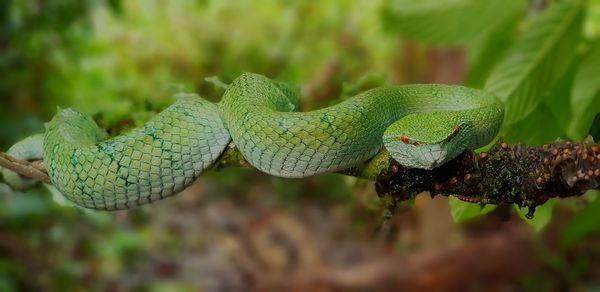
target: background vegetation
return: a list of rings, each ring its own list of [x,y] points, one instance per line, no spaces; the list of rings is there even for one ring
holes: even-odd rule
[[[463,84],[492,91],[507,104],[507,116],[501,136],[509,142],[543,144],[559,138],[581,140],[589,134],[600,137],[600,1],[451,0],[303,1],[234,1],[8,0],[0,2],[0,149],[5,149],[21,138],[43,130],[43,122],[50,119],[57,107],[75,107],[91,114],[113,135],[143,123],[172,102],[169,96],[178,91],[196,92],[205,98],[218,101],[223,92],[218,80],[228,83],[245,70],[303,85],[303,111],[327,106],[363,90],[383,84],[436,82]],[[534,220],[519,220],[527,210],[470,205],[454,200],[419,198],[411,210],[390,216],[380,204],[370,182],[329,174],[303,180],[276,179],[249,169],[229,169],[206,175],[180,195],[143,208],[119,212],[92,212],[75,208],[44,187],[17,193],[0,182],[0,290],[82,288],[91,286],[98,289],[177,289],[238,290],[320,268],[355,267],[393,255],[412,256],[476,241],[488,234],[523,228],[535,248],[537,267],[494,284],[475,277],[469,281],[476,284],[520,289],[577,287],[598,289],[600,277],[599,223],[600,203],[595,192],[576,199],[550,202],[539,208]],[[487,265],[485,258],[472,265]]]

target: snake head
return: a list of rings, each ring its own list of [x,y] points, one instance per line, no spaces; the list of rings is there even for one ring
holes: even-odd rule
[[[468,121],[463,121],[451,118],[446,119],[439,115],[445,113],[422,113],[408,116],[399,120],[386,129],[383,136],[383,142],[386,149],[390,152],[391,156],[403,166],[410,168],[432,169],[439,166],[456,157],[466,149],[465,139],[469,137],[469,132],[471,132],[472,124]]]

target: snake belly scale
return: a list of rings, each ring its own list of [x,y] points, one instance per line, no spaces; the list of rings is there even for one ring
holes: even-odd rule
[[[45,133],[15,144],[8,152],[19,155],[22,160],[43,157],[53,185],[67,198],[82,207],[109,210],[125,209],[145,204],[176,194],[190,184],[209,166],[213,163],[232,140],[249,163],[259,170],[276,176],[296,178],[345,169],[365,161],[385,147],[396,160],[405,167],[431,169],[454,158],[465,150],[478,148],[490,142],[498,132],[503,119],[503,105],[492,95],[480,90],[459,86],[428,84],[422,85],[383,86],[366,91],[330,107],[308,112],[297,112],[300,91],[295,87],[254,73],[244,73],[230,83],[220,104],[211,103],[193,94],[179,94],[175,103],[141,127],[119,136],[108,139],[90,117],[74,109],[63,109],[47,124]],[[23,151],[31,144],[37,151]],[[5,169],[5,176],[11,173]]]

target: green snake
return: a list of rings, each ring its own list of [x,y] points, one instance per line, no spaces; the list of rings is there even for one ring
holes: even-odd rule
[[[174,195],[189,185],[216,160],[232,140],[249,163],[261,171],[280,177],[297,178],[346,169],[368,160],[384,147],[402,165],[409,168],[432,169],[454,158],[465,150],[478,148],[490,142],[498,132],[503,119],[503,105],[492,95],[480,90],[459,86],[428,84],[420,85],[382,86],[364,92],[329,107],[308,112],[297,112],[300,94],[297,87],[275,81],[258,74],[244,73],[229,85],[220,103],[216,104],[205,100],[193,94],[179,94],[173,104],[142,126],[122,135],[108,139],[91,117],[74,109],[63,109],[47,124],[45,133],[25,140],[13,146],[8,153],[22,159],[43,159],[53,185],[67,198],[82,207],[109,210],[127,209]],[[19,187],[24,187],[15,174],[5,170],[4,174],[8,182]]]

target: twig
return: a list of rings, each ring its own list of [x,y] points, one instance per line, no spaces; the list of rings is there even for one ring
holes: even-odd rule
[[[51,183],[50,179],[47,173],[42,161],[35,161],[31,162],[23,160],[17,159],[3,152],[0,152],[0,167],[3,167],[13,171],[23,176],[42,182],[49,184]]]

